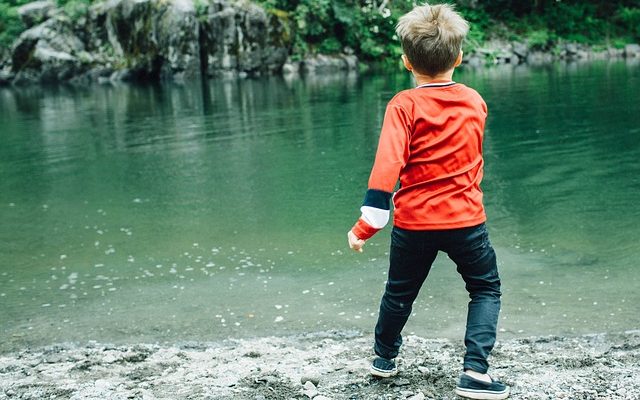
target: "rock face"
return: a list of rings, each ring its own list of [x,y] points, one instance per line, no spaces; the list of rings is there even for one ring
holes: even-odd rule
[[[220,0],[212,0],[205,6],[201,26],[201,50],[203,67],[210,76],[225,72],[238,71],[251,74],[271,73],[280,71],[289,53],[290,43],[289,28],[286,21],[273,14],[267,13],[262,7],[248,2],[230,3]]]
[[[44,21],[53,15],[56,10],[56,6],[54,2],[46,0],[42,1],[37,1],[23,5],[17,10],[20,17],[25,26],[29,28]]]
[[[12,70],[16,72],[15,81],[21,83],[37,80],[43,82],[61,81],[69,79],[82,72],[86,65],[82,59],[90,60],[85,50],[85,45],[75,34],[72,26],[67,19],[50,19],[41,24],[34,26],[23,33],[14,45],[12,53]]]
[[[88,42],[93,53],[101,55],[105,64],[116,71],[121,77],[125,74],[133,78],[147,79],[193,76],[199,72],[199,52],[198,25],[195,8],[192,1],[180,0],[165,2],[154,0],[114,0],[98,4],[89,9],[88,34]]]
[[[31,3],[27,9],[21,9],[22,18],[31,28],[24,32],[14,44],[11,51],[11,68],[4,80],[16,83],[43,82],[56,82],[72,80],[129,79],[141,80],[182,79],[198,76],[202,72],[208,75],[227,73],[255,75],[280,71],[287,58],[290,48],[289,26],[286,19],[267,12],[259,6],[245,1],[216,0],[174,0],[108,0],[93,5],[73,21],[61,11],[51,8],[52,4],[47,2]]]

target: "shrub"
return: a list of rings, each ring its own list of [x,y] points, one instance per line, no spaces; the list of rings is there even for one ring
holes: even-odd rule
[[[529,32],[526,36],[526,39],[531,49],[536,50],[547,50],[552,43],[552,36],[547,29],[540,29]]]
[[[5,2],[0,2],[0,48],[9,48],[14,41],[25,28],[17,12],[17,8]]]
[[[636,41],[640,41],[640,8],[621,7],[617,12],[615,16],[615,21],[620,23],[618,24],[622,30],[621,34],[627,33],[631,36],[630,40]]]

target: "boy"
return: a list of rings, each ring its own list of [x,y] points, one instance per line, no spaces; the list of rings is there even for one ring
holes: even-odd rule
[[[471,299],[468,306],[463,370],[456,388],[456,395],[475,399],[505,399],[509,393],[509,387],[489,377],[487,358],[495,343],[501,292],[495,254],[488,239],[480,183],[483,173],[482,142],[487,109],[484,101],[477,92],[452,80],[453,71],[462,61],[461,43],[468,31],[468,23],[447,4],[419,6],[400,18],[396,29],[403,51],[402,62],[415,78],[418,87],[398,93],[387,106],[376,155],[359,220],[348,233],[348,243],[353,250],[362,252],[365,241],[385,226],[389,219],[390,199],[394,204],[394,224],[391,241],[389,274],[375,329],[375,358],[371,367],[371,374],[381,377],[394,376],[397,370],[394,360],[402,343],[401,332],[411,312],[412,305],[439,251],[444,251],[456,264]],[[401,187],[391,196],[399,178]]]

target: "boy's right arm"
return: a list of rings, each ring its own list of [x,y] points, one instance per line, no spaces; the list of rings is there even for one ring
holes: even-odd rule
[[[399,177],[400,171],[407,161],[409,156],[409,147],[411,128],[411,119],[405,109],[399,105],[392,102],[387,107],[382,128],[375,160],[369,180],[368,189],[361,210],[361,216],[349,232],[349,244],[352,249],[361,252],[365,241],[371,237],[385,226],[389,219],[392,194]]]

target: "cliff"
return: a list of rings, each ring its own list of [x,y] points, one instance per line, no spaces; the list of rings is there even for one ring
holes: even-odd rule
[[[281,72],[289,54],[291,46],[291,26],[285,15],[269,12],[260,6],[247,1],[215,0],[112,0],[96,3],[74,15],[47,0],[27,4],[19,9],[20,17],[28,29],[21,34],[10,49],[4,49],[5,59],[0,61],[0,83],[22,84],[72,81],[81,82],[112,80],[183,80],[203,75],[212,76],[227,75],[254,76]],[[345,58],[343,64],[345,68],[353,64]]]

